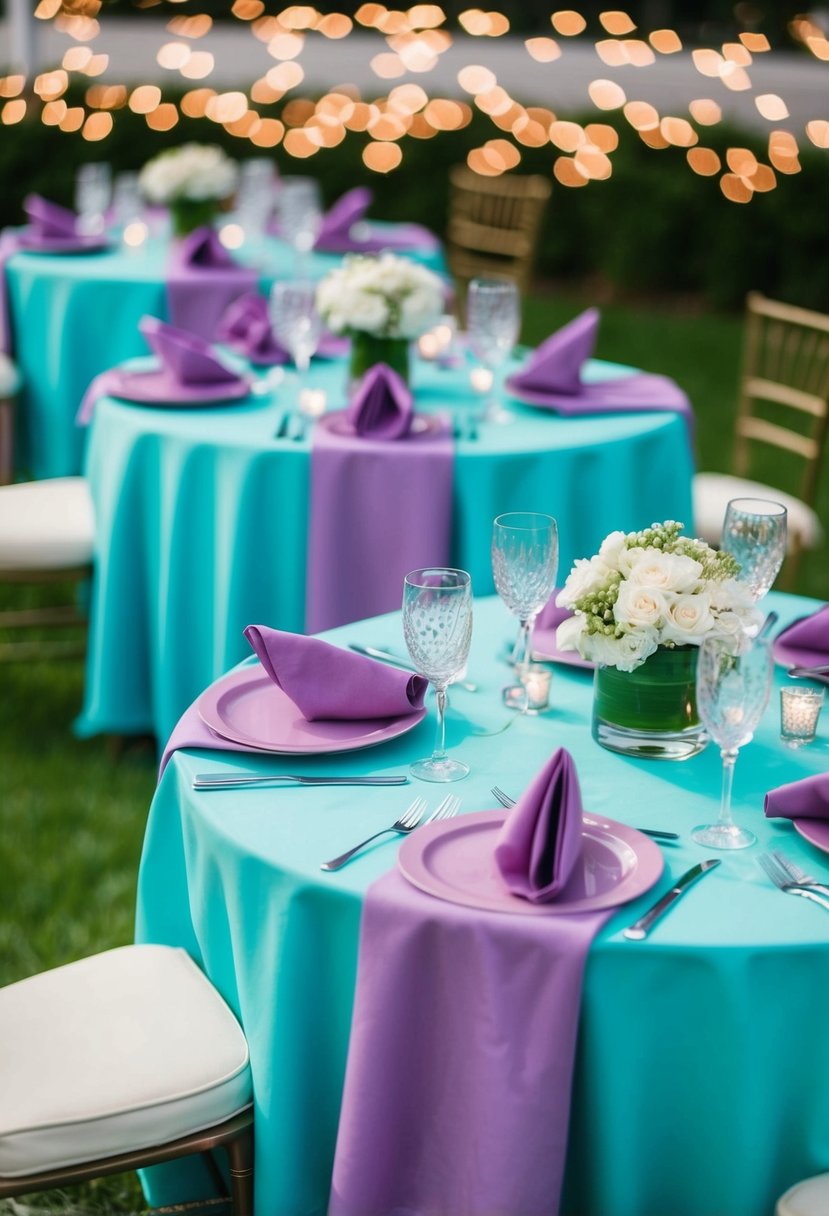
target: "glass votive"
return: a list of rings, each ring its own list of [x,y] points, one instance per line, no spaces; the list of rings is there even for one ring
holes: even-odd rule
[[[819,717],[824,697],[824,690],[794,686],[788,686],[780,689],[781,739],[788,747],[799,747],[814,741]]]
[[[503,690],[503,698],[505,705],[509,708],[532,714],[542,713],[549,708],[552,671],[546,666],[530,662],[521,677],[521,685],[513,685]]]

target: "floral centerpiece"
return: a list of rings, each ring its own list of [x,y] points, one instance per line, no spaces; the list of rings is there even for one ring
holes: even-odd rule
[[[321,281],[317,290],[317,308],[325,324],[335,333],[352,337],[351,377],[354,382],[376,363],[385,362],[408,378],[408,345],[437,322],[444,311],[444,290],[442,280],[428,268],[389,252],[377,256],[357,255],[348,257]]]
[[[238,179],[238,167],[219,146],[191,142],[159,153],[144,165],[139,176],[140,189],[149,202],[169,206],[175,234],[181,236],[204,224],[210,223],[224,202],[230,199],[236,190]]]
[[[745,585],[737,581],[740,566],[732,555],[714,550],[702,540],[682,536],[682,524],[670,520],[639,532],[612,532],[594,557],[577,560],[555,602],[574,611],[557,629],[557,647],[576,651],[597,665],[594,693],[593,734],[602,745],[631,754],[683,759],[701,749],[706,740],[696,712],[695,673],[699,645],[709,636],[736,636],[759,625],[760,616]]]

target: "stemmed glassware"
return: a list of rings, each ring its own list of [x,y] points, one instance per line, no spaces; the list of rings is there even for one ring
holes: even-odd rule
[[[525,680],[530,659],[532,629],[537,615],[547,602],[554,589],[558,565],[558,534],[556,520],[548,515],[532,512],[511,512],[497,516],[493,526],[491,554],[495,584],[499,595],[511,612],[520,619],[520,634],[512,657],[519,683],[504,690],[504,701],[511,707],[526,711],[528,702]]]
[[[85,235],[97,235],[105,232],[106,222],[106,213],[111,201],[111,166],[105,162],[92,162],[81,165],[77,171],[75,186],[75,207],[78,214],[78,230]]]
[[[751,740],[768,702],[772,676],[772,657],[769,640],[742,635],[735,638],[706,638],[700,648],[696,684],[698,713],[708,732],[721,749],[723,776],[720,815],[717,823],[697,826],[690,835],[698,844],[718,849],[741,849],[749,846],[757,840],[752,832],[733,823],[731,811],[731,799],[734,769],[739,749]]]
[[[724,519],[721,548],[735,557],[741,568],[737,579],[746,584],[755,601],[760,600],[770,589],[785,559],[787,543],[787,510],[782,504],[760,498],[739,498],[729,501]]]
[[[503,407],[500,397],[501,384],[497,373],[511,353],[519,336],[521,320],[520,299],[517,285],[510,279],[472,279],[468,288],[466,308],[466,329],[469,346],[476,358],[492,375],[490,396],[480,415],[482,421],[501,423],[511,421],[514,415]]]
[[[311,359],[318,347],[321,333],[321,319],[316,307],[316,284],[309,280],[279,281],[273,285],[270,297],[270,316],[275,336],[290,354],[296,367],[299,385],[298,398],[302,402],[302,381],[309,368]]]
[[[407,574],[404,581],[403,624],[406,645],[417,672],[427,678],[435,687],[437,706],[437,725],[434,749],[431,756],[413,763],[409,769],[414,777],[433,782],[450,782],[466,777],[469,766],[448,756],[445,747],[445,716],[448,683],[466,667],[471,642],[472,624],[472,595],[470,575],[466,571],[440,567],[418,569]]]
[[[299,277],[319,234],[323,216],[322,203],[318,184],[314,179],[302,177],[282,178],[277,200],[278,214],[282,232],[287,240],[292,244],[295,252],[295,275]]]

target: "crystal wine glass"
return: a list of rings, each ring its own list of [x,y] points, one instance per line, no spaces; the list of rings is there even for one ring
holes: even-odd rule
[[[772,657],[769,640],[740,635],[736,638],[706,638],[700,648],[696,684],[698,713],[708,732],[720,747],[723,766],[723,776],[720,815],[717,823],[697,826],[692,832],[692,838],[699,844],[718,849],[738,849],[750,846],[757,839],[752,832],[735,824],[730,811],[734,769],[739,749],[751,740],[768,702],[772,676]]]
[[[437,726],[434,750],[431,756],[413,763],[410,768],[412,775],[426,781],[445,782],[459,780],[468,774],[469,766],[447,755],[445,747],[445,715],[448,683],[465,668],[469,653],[472,629],[472,595],[470,575],[465,571],[448,568],[435,567],[415,570],[406,575],[404,582],[403,613],[404,636],[411,659],[419,674],[424,676],[435,686],[437,705]]]
[[[556,520],[548,515],[532,512],[510,512],[499,516],[494,520],[491,553],[495,584],[499,595],[511,612],[520,619],[520,633],[513,656],[514,664],[519,683],[504,690],[504,699],[508,705],[526,712],[528,700],[524,684],[531,653],[531,635],[536,616],[547,602],[554,589],[558,565],[558,536]]]
[[[736,498],[728,503],[724,519],[721,548],[735,557],[741,568],[737,579],[746,584],[755,601],[761,599],[770,589],[780,569],[786,554],[787,538],[787,510],[782,504],[759,498]]]
[[[303,177],[283,178],[278,194],[277,207],[282,231],[286,239],[293,245],[295,253],[295,275],[300,275],[308,255],[313,248],[320,230],[323,216],[321,198],[318,184],[314,179]]]
[[[492,373],[492,384],[490,396],[480,415],[482,421],[501,423],[511,421],[514,415],[501,405],[497,373],[511,353],[519,335],[521,322],[520,299],[516,283],[510,280],[481,278],[470,281],[467,295],[466,316],[467,337],[470,348],[480,363]]]
[[[273,285],[270,297],[270,316],[275,336],[290,354],[296,367],[298,384],[298,401],[303,401],[302,381],[309,368],[311,359],[318,347],[321,331],[321,319],[316,307],[316,284],[310,281],[294,280],[278,282]]]
[[[105,162],[92,162],[81,165],[77,170],[75,186],[75,207],[78,214],[78,230],[85,235],[97,235],[105,232],[106,222],[106,212],[111,200],[111,166]]]

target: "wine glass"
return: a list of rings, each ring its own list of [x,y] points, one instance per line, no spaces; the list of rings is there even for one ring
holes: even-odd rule
[[[274,335],[290,354],[296,367],[298,383],[298,400],[302,400],[302,380],[309,368],[311,359],[318,347],[321,331],[321,319],[316,307],[316,283],[304,280],[279,281],[272,286],[270,298],[270,314]]]
[[[708,732],[720,747],[723,766],[723,776],[720,815],[717,823],[697,826],[690,835],[698,844],[718,849],[738,849],[750,846],[757,839],[752,832],[735,824],[730,811],[734,769],[739,749],[751,740],[768,702],[772,676],[772,659],[770,641],[742,634],[736,638],[706,638],[700,648],[696,684],[698,713]]]
[[[554,589],[558,565],[558,536],[556,520],[548,515],[534,512],[510,512],[498,516],[494,521],[491,550],[494,579],[498,593],[511,612],[520,619],[520,634],[512,657],[519,683],[504,690],[504,698],[507,705],[527,712],[528,700],[525,681],[531,653],[531,635],[535,618],[547,602]]]
[[[295,253],[295,272],[298,276],[315,243],[321,227],[323,215],[319,186],[314,179],[303,177],[282,179],[277,200],[277,209],[282,231],[286,239],[293,245]]]
[[[434,749],[431,757],[414,762],[409,768],[413,776],[427,781],[446,782],[462,779],[469,773],[469,765],[448,757],[445,747],[445,714],[448,685],[466,666],[470,647],[472,627],[472,595],[470,575],[465,571],[449,568],[434,567],[415,570],[404,576],[403,627],[407,648],[418,673],[426,677],[435,687],[437,704],[437,725]]]
[[[736,498],[728,503],[724,519],[721,548],[735,557],[741,568],[737,578],[747,586],[755,602],[763,597],[770,589],[780,569],[786,554],[787,538],[787,510],[782,504],[759,498]]]
[[[78,214],[78,231],[85,235],[97,235],[105,232],[106,222],[106,212],[111,200],[111,166],[105,162],[91,162],[79,166],[76,176],[75,187],[75,207]]]
[[[501,423],[511,421],[514,415],[504,408],[500,400],[496,374],[511,353],[520,332],[520,299],[516,283],[510,280],[478,278],[471,281],[468,288],[466,312],[467,341],[477,360],[492,374],[490,396],[480,415],[482,421]]]

